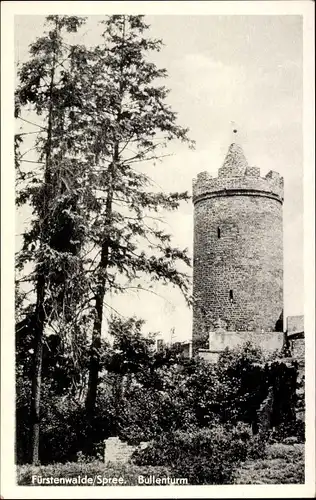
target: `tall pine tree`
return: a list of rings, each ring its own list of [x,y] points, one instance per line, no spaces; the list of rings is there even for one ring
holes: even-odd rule
[[[142,165],[154,163],[163,156],[170,140],[177,139],[193,146],[187,135],[187,130],[177,124],[177,117],[166,101],[168,91],[161,82],[168,74],[147,59],[150,52],[161,50],[162,42],[145,36],[148,27],[141,16],[111,16],[104,21],[103,43],[94,48],[68,44],[62,36],[63,30],[75,32],[83,20],[73,17],[48,16],[51,30],[31,46],[31,58],[20,70],[20,85],[16,93],[17,114],[21,119],[21,110],[29,105],[42,119],[35,145],[39,168],[26,172],[20,167],[26,159],[18,152],[22,134],[17,136],[17,176],[22,182],[17,203],[27,203],[33,207],[33,222],[24,236],[23,248],[17,257],[17,270],[23,273],[29,260],[34,264],[31,274],[21,280],[31,280],[36,290],[36,303],[22,310],[34,340],[34,361],[32,407],[33,437],[33,461],[38,463],[39,423],[42,350],[45,327],[49,326],[61,334],[69,334],[75,347],[75,334],[83,331],[91,335],[89,374],[86,401],[87,416],[93,416],[97,393],[102,351],[101,333],[104,323],[104,306],[107,292],[123,293],[130,287],[142,288],[145,278],[179,287],[188,299],[188,275],[177,267],[178,262],[191,265],[187,251],[173,246],[169,235],[159,223],[162,210],[177,210],[181,201],[189,199],[187,193],[166,193],[158,191]],[[18,302],[23,305],[23,293]]]
[[[84,123],[90,120],[92,133],[87,133],[86,142],[92,163],[90,185],[95,187],[95,216],[91,226],[91,238],[95,243],[99,253],[95,268],[95,283],[93,288],[95,299],[95,318],[93,326],[88,387],[86,406],[88,413],[93,413],[97,394],[98,376],[100,368],[100,354],[104,299],[107,291],[123,292],[132,281],[147,276],[153,281],[160,281],[177,286],[187,295],[188,289],[188,276],[176,266],[179,260],[190,266],[190,260],[186,251],[172,246],[170,236],[154,222],[159,211],[177,209],[181,201],[189,199],[187,193],[165,193],[157,191],[149,176],[137,167],[144,162],[154,163],[163,156],[169,141],[177,139],[193,146],[187,135],[188,131],[177,124],[177,116],[166,102],[168,90],[160,81],[168,76],[166,70],[157,68],[148,58],[150,52],[161,50],[162,42],[145,36],[149,27],[141,16],[113,15],[104,21],[103,43],[88,55],[92,70],[90,74],[90,87],[92,96],[87,113],[81,108],[77,109]]]
[[[72,65],[70,47],[64,42],[64,33],[76,32],[85,20],[72,16],[47,16],[48,31],[30,46],[30,58],[19,70],[19,85],[16,91],[16,117],[24,123],[31,121],[23,117],[26,109],[32,117],[40,117],[35,125],[37,132],[31,148],[22,154],[21,147],[25,138],[30,132],[16,134],[17,204],[32,207],[32,221],[23,235],[23,244],[16,258],[17,280],[18,284],[30,282],[36,300],[23,309],[25,294],[17,294],[21,315],[17,328],[17,341],[26,332],[31,335],[33,350],[32,388],[30,417],[32,424],[32,461],[35,465],[39,460],[40,410],[44,334],[46,326],[58,325],[69,320],[75,303],[80,296],[82,263],[79,256],[84,240],[84,229],[80,212],[80,178],[83,174],[83,168],[80,161],[76,161],[67,154],[69,137],[64,130],[71,127],[72,94],[67,83]],[[38,166],[30,170],[24,167],[32,162]],[[26,266],[31,267],[31,272],[26,276]],[[28,161],[30,150],[35,152]]]

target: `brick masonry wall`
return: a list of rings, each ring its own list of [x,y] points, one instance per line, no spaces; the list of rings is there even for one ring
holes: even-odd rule
[[[254,170],[243,176],[211,179],[204,171],[194,183],[194,246],[193,291],[194,300],[193,315],[193,351],[200,347],[207,348],[209,331],[215,329],[220,322],[224,329],[230,331],[244,331],[265,332],[274,331],[283,309],[283,225],[282,216],[283,180],[276,172],[271,172],[264,178],[253,176],[259,172]]]
[[[219,177],[213,178],[208,172],[201,172],[193,182],[193,197],[195,201],[204,196],[208,196],[212,195],[217,196],[220,191],[226,190],[228,195],[230,190],[256,191],[258,196],[260,195],[266,195],[283,200],[284,188],[283,183],[283,179],[278,173],[271,171],[263,178],[252,174],[256,172],[255,167],[248,167],[244,176],[234,177]]]

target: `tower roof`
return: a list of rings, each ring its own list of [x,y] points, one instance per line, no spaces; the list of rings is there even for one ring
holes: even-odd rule
[[[229,147],[229,148],[222,166],[220,169],[222,175],[226,173],[227,176],[240,176],[244,175],[247,167],[248,167],[248,163],[241,147],[241,146],[233,142]]]

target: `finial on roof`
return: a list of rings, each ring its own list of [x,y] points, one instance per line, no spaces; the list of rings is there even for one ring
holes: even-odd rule
[[[238,130],[237,131],[237,126],[235,121],[231,121],[233,134],[237,134]]]

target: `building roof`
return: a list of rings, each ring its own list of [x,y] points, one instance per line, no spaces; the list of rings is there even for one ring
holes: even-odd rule
[[[224,162],[220,170],[223,171],[222,172],[226,170],[230,172],[230,175],[239,176],[244,175],[247,167],[248,167],[248,163],[245,156],[241,146],[233,142],[229,147],[228,151],[225,158]]]

